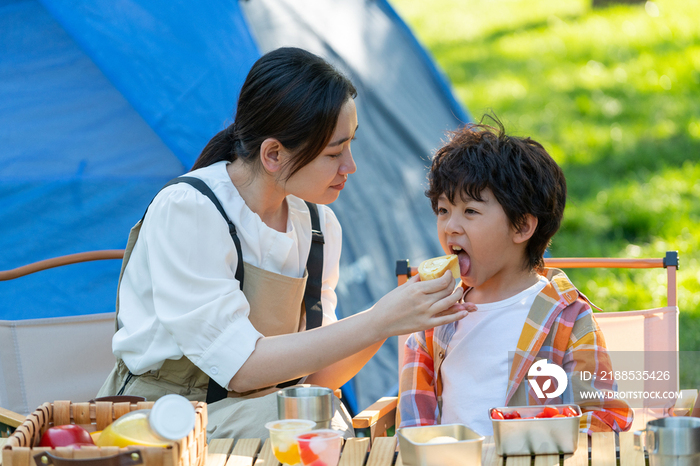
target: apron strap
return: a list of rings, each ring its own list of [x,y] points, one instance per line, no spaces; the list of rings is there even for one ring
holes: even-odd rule
[[[320,227],[318,208],[314,203],[306,202],[310,212],[312,225],[312,241],[309,256],[306,264],[308,275],[304,298],[306,313],[306,329],[309,330],[321,326],[323,316],[321,300],[323,260],[323,253],[324,237]]]
[[[206,183],[199,178],[193,177],[181,176],[168,182],[161,190],[169,186],[183,182],[192,186],[204,195],[210,199],[227,223],[229,228],[229,232],[233,240],[238,257],[238,261],[237,268],[235,272],[235,278],[240,284],[240,289],[243,290],[244,268],[242,264],[243,260],[241,245],[236,230],[235,226],[228,217],[218,199]]]

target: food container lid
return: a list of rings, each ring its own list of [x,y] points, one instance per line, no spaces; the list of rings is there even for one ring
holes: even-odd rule
[[[173,394],[169,394],[158,399],[154,404],[149,416],[149,423],[152,430],[158,435],[169,440],[179,440],[185,437],[194,429],[195,423],[195,410],[191,402],[181,395]]]

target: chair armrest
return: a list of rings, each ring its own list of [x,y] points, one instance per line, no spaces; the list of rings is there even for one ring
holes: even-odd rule
[[[698,389],[680,389],[681,398],[677,399],[675,404],[671,409],[671,415],[676,416],[683,416],[700,417],[700,405],[697,401],[698,397]]]
[[[370,435],[371,439],[378,437],[385,436],[387,429],[395,425],[398,397],[383,397],[358,414],[353,419],[353,427],[356,429],[370,429]]]
[[[13,279],[37,272],[60,266],[84,262],[109,259],[122,259],[124,255],[124,250],[98,250],[61,256],[36,262],[13,269],[9,270],[0,271],[0,281]]]
[[[0,438],[9,436],[11,433],[25,421],[25,416],[19,414],[1,407],[0,408]]]

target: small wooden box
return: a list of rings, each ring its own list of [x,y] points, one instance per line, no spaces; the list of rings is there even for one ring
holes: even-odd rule
[[[101,430],[124,414],[135,410],[152,408],[154,402],[141,402],[137,403],[119,402],[74,403],[69,401],[56,401],[52,403],[45,403],[27,417],[24,421],[7,440],[2,452],[2,466],[44,466],[35,464],[34,455],[47,451],[54,457],[79,460],[105,458],[128,452],[138,459],[143,466],[203,466],[207,455],[206,431],[207,419],[207,403],[194,402],[196,416],[194,430],[186,437],[169,448],[133,446],[125,448],[113,447],[85,447],[78,449],[63,447],[53,449],[37,446],[43,433],[50,427],[59,425],[76,424],[83,426],[90,432]]]

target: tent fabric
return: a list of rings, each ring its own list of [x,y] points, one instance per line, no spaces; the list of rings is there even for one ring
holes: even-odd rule
[[[420,259],[440,253],[433,215],[423,194],[427,161],[446,133],[470,119],[427,54],[386,1],[340,0],[335,2],[268,0],[194,2],[78,0],[0,0],[0,205],[0,271],[42,259],[89,250],[124,248],[130,227],[140,218],[149,201],[166,181],[187,171],[209,138],[232,121],[238,92],[252,63],[264,52],[283,45],[299,46],[323,56],[351,78],[358,89],[357,105],[360,128],[352,149],[359,169],[348,181],[338,201],[331,206],[344,228],[338,316],[347,316],[367,308],[395,285],[394,262],[399,258]],[[61,267],[0,284],[0,320],[11,321],[93,315],[113,312],[120,264],[115,260]],[[391,339],[348,387],[354,389],[360,409],[396,385],[396,339]],[[8,397],[0,390],[0,406],[8,407]],[[0,354],[11,350],[8,343],[0,340]]]
[[[237,2],[212,2],[178,5],[162,1],[49,1],[6,1],[0,5],[0,113],[0,197],[4,201],[0,211],[0,270],[51,257],[94,249],[123,249],[129,229],[141,216],[149,200],[164,183],[188,170],[207,141],[232,118],[236,98],[248,69],[259,56]],[[0,302],[13,304],[0,307],[0,319],[11,320],[113,311],[119,263],[95,263],[83,268],[74,267],[22,279],[10,286],[0,286]]]
[[[237,3],[225,0],[212,0],[205,2],[175,2],[163,0],[80,1],[43,0],[45,7],[61,24],[145,121],[172,151],[186,170],[190,168],[201,150],[214,133],[223,128],[234,112],[236,99],[248,71],[259,55]]]

